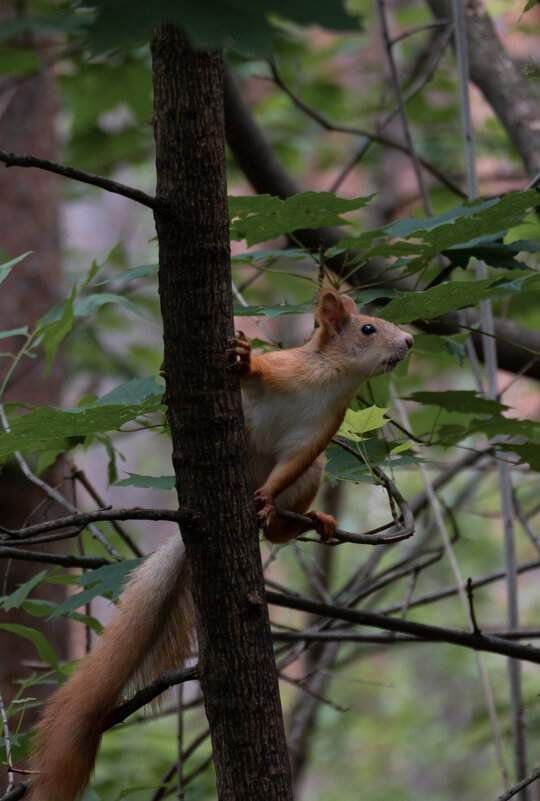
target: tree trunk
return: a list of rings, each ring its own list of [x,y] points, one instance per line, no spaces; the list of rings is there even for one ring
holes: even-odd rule
[[[0,331],[10,330],[26,324],[30,327],[58,301],[61,265],[59,235],[59,177],[37,170],[8,169],[0,168],[0,264],[29,250],[32,254],[17,265],[2,285],[0,296]],[[4,93],[0,125],[1,148],[32,153],[52,160],[57,156],[56,129],[57,98],[53,73],[45,69],[38,74],[24,79],[15,88]],[[28,521],[35,522],[58,511],[57,507],[45,504],[45,494],[25,478],[14,461],[3,466],[0,478],[0,507],[2,511],[2,525],[8,528],[18,528]],[[34,404],[59,404],[61,394],[62,366],[60,357],[54,361],[50,381],[43,381],[44,358],[24,359],[14,373],[1,402],[16,401]],[[0,662],[0,689],[9,701],[14,693],[14,680],[21,677],[21,664],[34,661],[37,653],[32,643],[24,638],[4,633],[5,641]],[[28,615],[19,608],[2,613],[2,622],[28,625],[45,633],[61,658],[68,657],[68,624],[64,618],[51,623]],[[39,568],[35,563],[3,559],[0,563],[0,592],[9,594],[36,574]],[[41,583],[38,594],[41,599],[61,602],[65,597],[65,587]],[[2,339],[2,352],[17,352],[22,343],[21,337]],[[17,9],[5,4],[0,7],[0,25],[16,17]],[[25,723],[31,728],[39,709],[31,707],[25,711]],[[34,686],[31,694],[43,699],[50,691],[50,686]],[[63,480],[60,470],[51,470],[46,477],[58,486]],[[0,381],[4,380],[10,359],[0,359]],[[65,543],[53,543],[44,548],[56,553],[65,551]],[[44,57],[53,45],[45,43],[36,49],[38,58]],[[32,41],[20,42],[13,40],[12,45],[30,46]],[[30,675],[30,666],[23,675]]]
[[[222,54],[192,51],[179,29],[166,25],[153,34],[154,112],[158,197],[163,207],[154,214],[159,241],[159,283],[164,329],[166,395],[172,439],[174,469],[180,506],[198,513],[197,525],[183,530],[197,613],[200,676],[212,738],[219,798],[233,801],[292,798],[290,775],[268,615],[263,596],[263,580],[251,486],[247,472],[247,457],[238,377],[229,369],[225,349],[233,328],[224,143]]]

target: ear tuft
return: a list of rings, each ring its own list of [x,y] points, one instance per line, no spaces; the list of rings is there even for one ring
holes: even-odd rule
[[[351,303],[354,308],[354,313],[356,313],[356,307],[353,301],[346,296],[343,296],[335,290],[331,289],[325,289],[320,292],[318,300],[316,316],[317,320],[322,327],[327,329],[331,328],[335,330],[339,330],[343,324],[347,322],[352,312]]]

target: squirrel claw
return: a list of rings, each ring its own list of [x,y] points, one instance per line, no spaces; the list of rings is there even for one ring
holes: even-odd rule
[[[275,516],[275,506],[272,500],[262,489],[258,489],[254,494],[254,499],[259,525],[263,528],[267,527]]]
[[[230,367],[237,370],[241,375],[245,375],[249,373],[250,369],[251,349],[251,345],[242,331],[237,331],[235,336],[228,339],[229,346],[226,350],[226,353],[231,356],[230,361]]]

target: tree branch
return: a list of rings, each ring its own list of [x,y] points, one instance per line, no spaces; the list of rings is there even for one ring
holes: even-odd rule
[[[35,542],[34,538],[36,535],[61,529],[74,527],[73,537],[92,522],[120,520],[167,520],[186,525],[194,526],[198,518],[197,512],[187,510],[172,510],[134,507],[136,508],[110,508],[97,510],[93,512],[75,514],[62,518],[40,522],[34,525],[12,530],[0,526],[0,531],[10,537],[0,538],[0,541],[9,542],[10,545],[25,544],[29,541]]]
[[[45,159],[28,154],[18,154],[0,150],[0,162],[5,163],[6,167],[17,166],[27,168],[31,167],[44,170],[85,183],[128,198],[152,209],[160,207],[160,201],[142,191],[103,177]]]
[[[103,726],[103,731],[107,730],[121,722],[144,706],[152,702],[161,694],[170,687],[185,682],[198,679],[199,675],[199,671],[197,665],[189,668],[163,671],[153,682],[140,690],[129,699],[117,706],[106,720]]]
[[[468,648],[477,651],[496,653],[534,663],[540,665],[540,649],[531,646],[518,644],[487,635],[418,623],[406,620],[389,617],[380,614],[331,605],[298,596],[288,596],[267,590],[265,594],[268,603],[311,613],[317,615],[365,626],[412,635],[425,642],[444,642]]]
[[[114,562],[103,557],[89,557],[64,555],[27,550],[15,547],[0,546],[0,558],[18,559],[25,561],[34,561],[42,563],[53,564],[68,567],[80,567],[84,569],[95,569]]]

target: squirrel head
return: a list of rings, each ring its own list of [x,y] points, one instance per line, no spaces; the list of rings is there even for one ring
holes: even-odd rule
[[[359,382],[393,369],[397,363],[405,358],[413,344],[413,336],[392,323],[382,319],[370,317],[359,313],[353,299],[332,289],[324,289],[319,293],[315,318],[320,327],[315,331],[314,339],[318,348],[334,361],[337,367],[345,372],[356,374]]]

